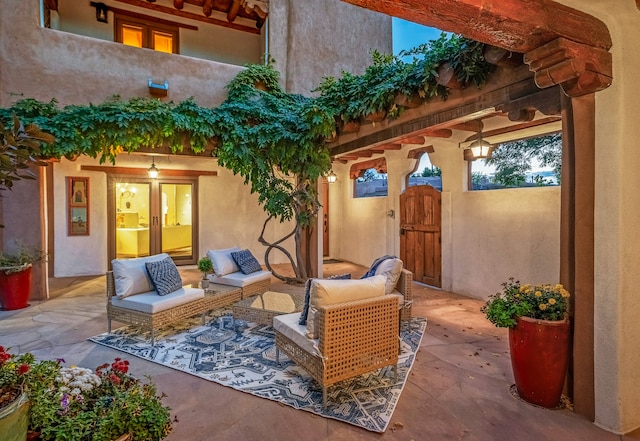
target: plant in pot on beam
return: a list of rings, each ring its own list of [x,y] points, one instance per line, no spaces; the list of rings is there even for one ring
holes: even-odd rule
[[[511,278],[502,284],[503,290],[491,296],[481,310],[495,326],[509,328],[509,341],[512,367],[517,391],[520,397],[530,403],[547,408],[557,407],[560,403],[568,365],[570,345],[570,329],[568,315],[569,292],[560,284],[533,285],[521,283]]]

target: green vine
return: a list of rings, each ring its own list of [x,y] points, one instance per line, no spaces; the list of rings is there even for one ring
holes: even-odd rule
[[[301,228],[311,225],[319,206],[314,182],[331,168],[330,156],[325,141],[337,132],[336,122],[358,121],[373,112],[384,111],[390,119],[397,117],[403,110],[393,102],[397,94],[417,94],[427,100],[435,96],[447,97],[447,88],[437,83],[437,69],[444,62],[450,62],[462,85],[473,84],[480,88],[486,81],[493,67],[482,58],[483,45],[455,35],[448,37],[444,34],[438,39],[397,56],[372,52],[373,62],[361,76],[342,71],[342,78],[325,77],[315,91],[320,96],[308,97],[284,92],[280,85],[280,75],[271,63],[250,65],[227,85],[228,99],[216,108],[200,107],[192,97],[178,104],[147,98],[120,99],[117,95],[101,104],[72,105],[59,109],[55,100],[45,103],[31,99],[21,100],[8,109],[0,109],[0,120],[6,124],[14,115],[54,136],[55,142],[41,145],[41,158],[73,157],[85,155],[115,164],[118,154],[135,151],[142,147],[168,146],[175,154],[186,148],[201,154],[209,144],[216,144],[215,155],[220,165],[243,177],[269,217],[283,221],[294,220],[298,262],[292,262],[298,282],[307,278],[300,257]],[[273,247],[285,251],[279,245],[280,241],[268,242],[262,235],[260,240],[268,246],[266,258]],[[401,57],[414,57],[407,63]]]

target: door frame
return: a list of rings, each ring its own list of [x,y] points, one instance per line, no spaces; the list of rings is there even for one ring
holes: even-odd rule
[[[160,184],[192,184],[192,199],[193,203],[192,230],[192,258],[174,258],[176,265],[189,265],[196,264],[199,256],[199,229],[198,182],[198,176],[171,176],[164,178],[151,178],[143,176],[139,174],[107,174],[107,224],[108,228],[107,235],[108,268],[111,269],[111,261],[116,258],[116,228],[115,224],[116,214],[116,203],[115,184],[118,182],[126,182],[146,184],[151,184],[150,199],[150,217],[154,211],[159,212],[159,202],[158,198],[151,197],[154,191],[159,192]],[[153,239],[150,235],[150,246]],[[157,238],[161,241],[161,233]],[[161,242],[158,245],[161,250]]]

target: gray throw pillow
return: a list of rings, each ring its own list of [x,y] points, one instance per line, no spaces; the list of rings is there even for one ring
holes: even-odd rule
[[[248,274],[256,272],[262,270],[262,269],[259,263],[248,249],[235,252],[231,252],[231,255],[243,274]]]
[[[182,280],[176,265],[170,257],[167,257],[159,261],[145,263],[147,271],[158,294],[162,296],[166,295],[181,288],[182,286]]]

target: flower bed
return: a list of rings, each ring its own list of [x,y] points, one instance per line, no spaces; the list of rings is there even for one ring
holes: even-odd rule
[[[42,440],[109,441],[128,435],[130,440],[162,440],[171,432],[173,420],[170,414],[170,409],[161,403],[164,394],[158,395],[156,387],[151,381],[143,382],[128,374],[129,362],[118,358],[111,364],[106,363],[98,367],[94,372],[89,369],[74,366],[68,367],[63,366],[64,360],[49,361],[36,361],[32,354],[12,355],[0,345],[0,408],[16,399],[23,390],[27,393],[31,404],[29,430]]]

